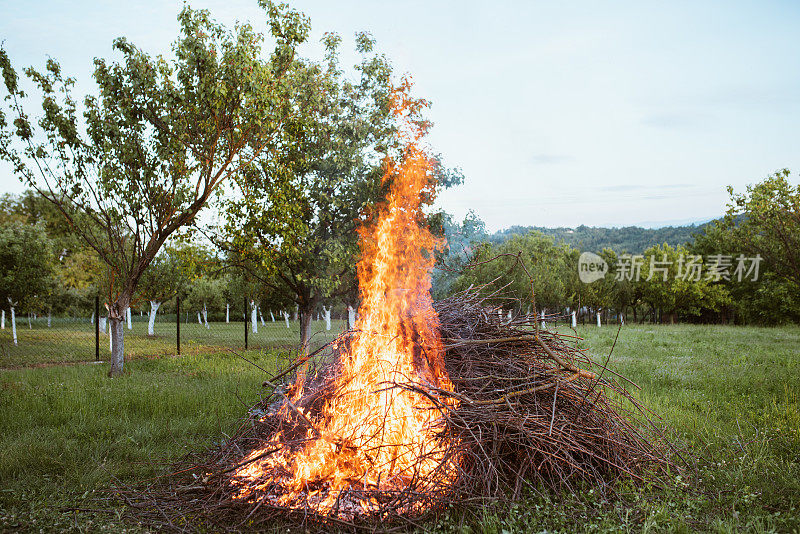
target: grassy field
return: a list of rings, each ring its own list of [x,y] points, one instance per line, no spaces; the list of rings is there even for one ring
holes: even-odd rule
[[[749,328],[681,325],[677,326],[627,326],[621,331],[610,365],[642,386],[637,396],[674,430],[676,440],[691,452],[696,467],[676,474],[669,487],[622,491],[619,501],[604,502],[588,488],[580,496],[560,495],[531,496],[510,510],[488,510],[462,527],[455,511],[426,526],[440,532],[694,532],[800,532],[800,328]],[[113,477],[129,483],[162,473],[162,462],[217,442],[233,429],[236,421],[258,397],[263,373],[229,353],[210,354],[199,352],[178,357],[138,358],[128,362],[126,376],[115,380],[105,379],[106,365],[86,365],[0,371],[0,531],[141,531],[143,526],[125,522],[117,505],[98,500]],[[578,330],[597,358],[608,354],[617,329],[585,326]],[[275,352],[249,352],[259,365],[271,369],[280,355]]]
[[[18,344],[13,345],[10,325],[0,332],[0,368],[39,366],[53,363],[90,361],[95,359],[95,328],[88,319],[80,320],[54,318],[50,328],[44,318],[33,320],[29,329],[27,318],[17,318]],[[217,352],[221,349],[233,349],[240,350],[244,348],[244,323],[210,322],[208,329],[196,322],[181,323],[181,350],[183,354]],[[125,343],[126,355],[135,358],[145,356],[171,355],[176,353],[176,327],[173,316],[169,317],[159,316],[155,324],[155,336],[147,336],[147,318],[136,317],[130,330],[125,326]],[[297,345],[299,338],[299,321],[290,321],[290,328],[286,328],[284,320],[259,324],[257,333],[248,332],[248,347],[256,349],[281,348]],[[326,332],[324,321],[312,321],[312,344],[319,345],[329,341],[343,329],[344,321],[332,321],[332,329]],[[105,359],[110,355],[108,334],[100,333],[100,358]]]

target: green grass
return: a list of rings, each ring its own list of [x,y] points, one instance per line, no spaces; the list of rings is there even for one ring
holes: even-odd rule
[[[107,365],[64,366],[0,372],[0,529],[61,530],[78,526],[84,529],[118,531],[122,525],[114,514],[73,514],[61,510],[70,507],[106,508],[94,502],[99,490],[108,486],[112,476],[124,481],[134,481],[156,474],[165,461],[210,445],[232,430],[234,423],[258,397],[264,373],[231,354],[222,353],[134,360],[128,363],[125,376],[113,380],[106,378]],[[276,354],[251,351],[247,355],[265,369],[275,368]]]
[[[648,488],[623,493],[621,500],[609,504],[588,489],[578,496],[534,496],[510,510],[488,511],[470,530],[455,528],[459,518],[446,518],[437,525],[439,531],[505,532],[572,531],[691,532],[800,532],[800,327],[758,328],[684,325],[666,326],[627,326],[621,331],[609,365],[642,387],[635,395],[673,430],[676,442],[687,448],[696,468],[674,476],[674,484],[664,489]],[[597,360],[609,354],[618,328],[582,326],[577,330]]]
[[[511,509],[484,509],[482,516],[459,527],[461,519],[454,511],[427,526],[441,532],[497,532],[582,531],[679,532],[800,531],[800,327],[775,329],[681,325],[677,326],[628,326],[622,330],[612,358],[612,366],[642,386],[637,396],[673,429],[677,441],[690,450],[697,467],[674,477],[669,487],[623,491],[619,501],[605,502],[587,488],[580,496],[530,496]],[[228,353],[192,355],[131,360],[124,377],[112,380],[105,378],[106,365],[88,365],[0,371],[0,530],[99,531],[142,530],[118,518],[119,507],[97,500],[113,476],[128,483],[158,474],[164,461],[213,444],[230,431],[260,390],[261,372]],[[579,329],[596,358],[601,359],[611,347],[617,328],[585,326]],[[273,366],[276,354],[253,352],[260,366]],[[112,513],[66,510],[70,508],[111,509]]]
[[[13,345],[10,325],[0,332],[0,368],[8,368],[47,365],[53,363],[90,361],[95,359],[95,328],[88,319],[80,320],[54,318],[50,328],[44,318],[33,320],[29,329],[27,318],[17,318],[18,345]],[[244,348],[244,323],[210,322],[208,329],[196,322],[181,323],[181,350],[183,354],[217,352],[221,349],[233,349],[240,350]],[[173,314],[171,319],[159,315],[155,325],[155,337],[148,336],[146,318],[136,317],[132,323],[133,329],[125,328],[124,339],[126,357],[135,358],[143,356],[170,355],[176,352],[176,327]],[[248,347],[258,349],[296,346],[299,342],[299,322],[290,320],[290,328],[286,328],[284,320],[258,325],[258,333],[248,332]],[[324,321],[312,321],[312,344],[319,345],[331,340],[344,326],[344,321],[332,321],[332,329],[326,332]],[[106,359],[109,355],[109,339],[107,334],[100,333],[100,359]]]

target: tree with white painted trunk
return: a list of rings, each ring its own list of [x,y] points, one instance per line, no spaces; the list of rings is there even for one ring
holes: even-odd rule
[[[41,225],[32,225],[20,223],[13,223],[0,227],[0,304],[9,309],[13,343],[17,345],[16,310],[20,307],[26,307],[35,301],[37,295],[48,291],[53,283],[53,267],[54,261],[51,242]]]
[[[331,308],[330,308],[323,306],[324,318],[326,325],[326,331],[332,330],[331,329]]]
[[[16,305],[15,301],[14,301],[9,298],[8,302],[10,309],[10,313],[12,333],[12,339],[15,346],[18,342],[16,324],[15,309]]]
[[[140,287],[137,297],[143,298],[149,302],[150,306],[148,317],[148,336],[156,336],[155,325],[158,311],[164,302],[173,299],[181,290],[185,280],[187,267],[179,249],[168,245],[155,257],[141,278]]]
[[[253,300],[250,301],[251,315],[251,320],[250,318],[252,333],[254,334],[258,334],[258,323],[257,319],[258,303]]]
[[[155,336],[155,321],[158,310],[163,302],[155,300],[150,300],[150,311],[148,319],[148,336]]]
[[[220,310],[224,302],[223,285],[223,281],[215,278],[208,274],[200,274],[186,284],[188,289],[184,305],[188,309],[194,309],[198,311],[198,317],[202,318],[199,322],[209,329],[208,317],[209,309],[214,310]],[[202,268],[201,265],[196,268]]]
[[[22,83],[5,50],[0,49],[0,63],[6,94],[0,97],[0,157],[14,166],[15,174],[59,208],[74,230],[98,255],[108,270],[107,284],[101,288],[114,339],[109,376],[121,375],[124,362],[123,328],[117,328],[136,295],[141,277],[170,237],[179,229],[192,225],[213,194],[252,165],[255,158],[277,146],[277,134],[295,111],[286,95],[294,79],[286,74],[294,63],[295,46],[308,35],[309,25],[305,16],[262,0],[276,48],[272,54],[262,52],[263,39],[245,22],[230,30],[215,22],[209,13],[184,6],[178,18],[180,33],[173,47],[174,59],[150,56],[123,37],[114,41],[113,48],[123,59],[118,63],[95,58],[96,94],[81,99],[72,95],[74,80],[64,75],[57,61],[49,58],[44,70],[25,69],[29,81]],[[36,113],[28,103],[35,99],[42,111]]]

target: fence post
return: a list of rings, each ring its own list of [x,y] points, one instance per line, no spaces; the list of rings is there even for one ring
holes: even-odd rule
[[[99,335],[99,296],[95,296],[95,320],[94,324],[95,330],[95,351],[96,361],[100,361]]]
[[[244,303],[244,334],[245,350],[249,349],[248,348],[248,308],[247,310],[248,300],[245,296]]]
[[[180,325],[180,296],[176,296],[176,322],[177,344],[177,355],[180,356],[180,344],[181,340]]]

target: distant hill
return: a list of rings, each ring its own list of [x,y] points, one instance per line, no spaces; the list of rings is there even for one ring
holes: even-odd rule
[[[576,228],[550,228],[530,226],[513,226],[490,235],[488,241],[499,244],[515,235],[527,233],[531,231],[537,231],[554,238],[556,242],[562,242],[582,251],[598,252],[605,248],[610,248],[618,253],[623,252],[634,254],[640,254],[652,245],[666,243],[672,246],[689,243],[694,240],[693,235],[701,231],[708,223],[698,225],[674,226],[652,229],[632,226],[620,228],[588,227],[583,225]]]

